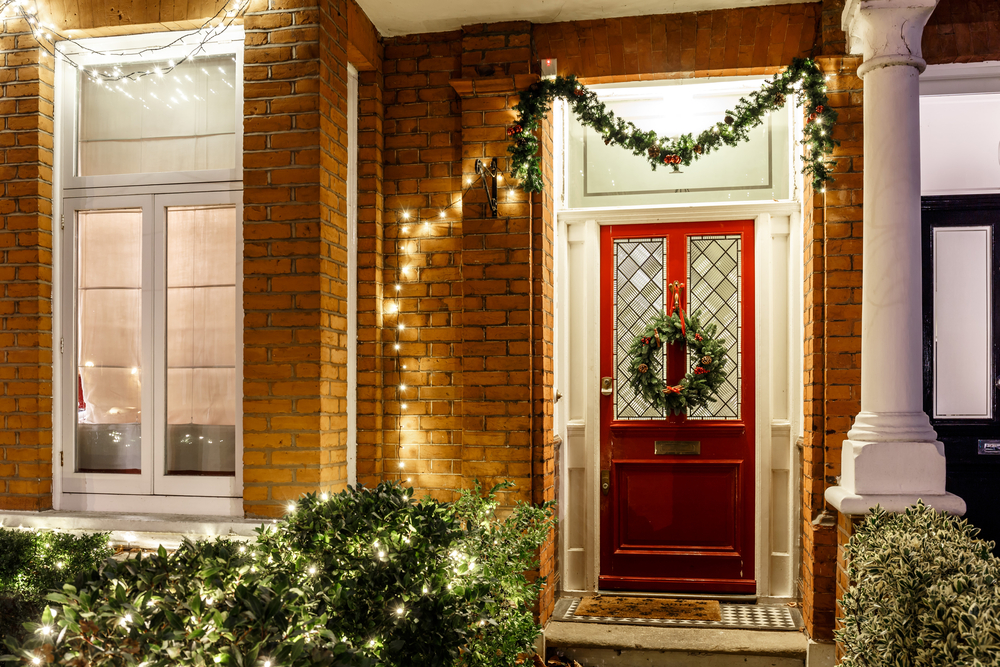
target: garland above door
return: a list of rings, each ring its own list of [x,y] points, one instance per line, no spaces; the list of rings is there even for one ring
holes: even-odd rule
[[[733,110],[728,110],[724,120],[709,127],[697,135],[685,134],[673,138],[663,137],[652,131],[645,131],[623,118],[617,118],[598,98],[597,93],[585,87],[573,75],[540,80],[521,93],[519,103],[515,108],[519,115],[517,122],[506,130],[513,142],[508,151],[512,156],[510,174],[521,181],[521,187],[527,192],[537,192],[543,189],[537,133],[555,98],[565,99],[581,123],[600,133],[605,143],[619,146],[647,159],[653,170],[666,164],[676,171],[681,165],[688,166],[701,157],[724,146],[734,146],[748,139],[750,130],[763,123],[765,115],[786,105],[790,97],[797,97],[797,105],[804,108],[803,144],[807,147],[803,172],[811,176],[814,189],[825,192],[825,183],[833,180],[831,166],[825,159],[839,143],[833,137],[833,127],[839,114],[829,106],[825,91],[827,78],[812,59],[794,58],[790,66],[763,84],[760,89],[742,98]]]

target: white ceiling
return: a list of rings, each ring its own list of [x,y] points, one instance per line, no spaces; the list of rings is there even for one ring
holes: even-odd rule
[[[816,0],[623,0],[616,2],[605,0],[495,0],[485,2],[473,0],[358,0],[362,8],[383,36],[438,32],[458,29],[465,25],[488,22],[524,20],[541,23],[672,13],[799,3]]]

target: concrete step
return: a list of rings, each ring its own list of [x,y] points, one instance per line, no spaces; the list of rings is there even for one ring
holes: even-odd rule
[[[650,626],[550,621],[544,629],[545,646],[548,651],[556,651],[581,663],[583,667],[801,667],[806,667],[809,643],[804,633],[797,631],[783,631]]]

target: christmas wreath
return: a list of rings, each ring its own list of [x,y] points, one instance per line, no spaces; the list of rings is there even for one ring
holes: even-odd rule
[[[654,170],[665,165],[675,171],[724,146],[734,146],[750,138],[750,129],[763,123],[767,114],[793,101],[803,108],[805,119],[801,143],[808,148],[803,157],[805,173],[810,174],[815,190],[825,191],[825,184],[833,179],[831,166],[825,159],[839,143],[833,137],[833,127],[838,115],[830,106],[826,94],[826,76],[811,58],[794,58],[788,67],[763,84],[761,88],[740,99],[734,109],[728,111],[723,121],[710,126],[697,135],[685,134],[675,137],[662,137],[651,131],[645,131],[608,110],[593,91],[580,84],[574,76],[542,79],[521,92],[519,102],[514,109],[519,113],[518,121],[507,130],[512,142],[507,151],[512,155],[510,172],[527,192],[540,192],[543,187],[537,133],[555,98],[563,98],[580,121],[601,134],[605,143],[617,145],[647,159]]]
[[[657,409],[666,410],[668,415],[685,414],[692,408],[708,406],[726,376],[727,355],[723,344],[715,337],[717,328],[713,323],[703,327],[700,321],[700,313],[685,314],[679,306],[679,292],[668,312],[662,311],[652,320],[630,346],[629,385]],[[693,367],[677,385],[666,385],[661,377],[662,357],[660,350],[666,344],[685,343]],[[675,289],[684,285],[671,285]]]

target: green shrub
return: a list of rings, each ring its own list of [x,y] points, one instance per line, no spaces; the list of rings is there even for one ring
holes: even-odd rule
[[[412,490],[385,482],[371,490],[351,488],[331,498],[305,495],[281,522],[259,530],[256,545],[223,540],[184,544],[172,555],[165,552],[121,563],[109,560],[98,574],[79,576],[60,593],[52,595],[32,638],[15,652],[22,660],[65,665],[142,665],[146,667],[225,665],[238,667],[466,665],[472,667],[514,664],[518,653],[529,649],[539,630],[531,615],[540,582],[529,583],[523,573],[553,524],[549,509],[518,504],[504,521],[495,520],[495,496],[464,493],[458,503],[412,502]]]
[[[845,649],[844,667],[884,667],[979,666],[1000,664],[1000,563],[991,553],[993,543],[975,539],[979,531],[961,519],[938,513],[921,502],[900,514],[891,514],[876,508],[846,545],[852,586],[842,601],[844,627],[837,634]]]
[[[64,582],[73,579],[78,573],[96,569],[112,552],[108,545],[108,533],[89,534],[80,536],[62,532],[9,529],[0,528],[0,638],[9,637],[21,640],[25,637],[23,623],[39,616],[45,594],[52,590],[60,590]]]

